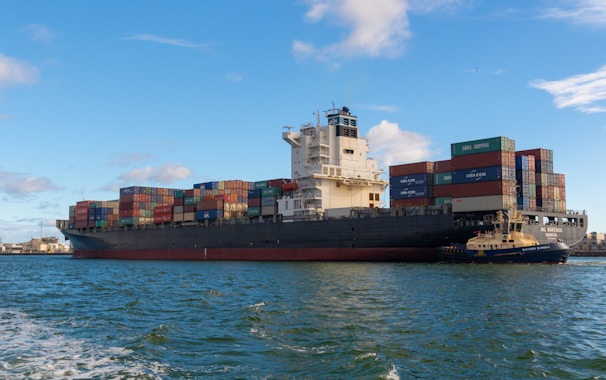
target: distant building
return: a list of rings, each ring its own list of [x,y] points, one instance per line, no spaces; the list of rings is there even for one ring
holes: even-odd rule
[[[59,242],[57,237],[43,237],[41,238],[35,238],[27,242],[19,244],[11,243],[0,244],[0,253],[7,254],[66,254],[71,252],[70,246]]]
[[[591,254],[604,254],[606,251],[606,234],[602,233],[592,232],[586,235],[583,240],[573,247],[576,251],[580,253]]]

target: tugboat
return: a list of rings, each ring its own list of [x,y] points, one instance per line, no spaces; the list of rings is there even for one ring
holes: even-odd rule
[[[523,227],[526,223],[520,211],[513,211],[511,216],[508,212],[499,211],[493,223],[494,229],[483,233],[479,233],[474,237],[469,239],[466,244],[453,244],[439,248],[439,257],[443,262],[460,263],[566,263],[571,253],[571,249],[562,240],[541,244],[534,235],[523,233]]]

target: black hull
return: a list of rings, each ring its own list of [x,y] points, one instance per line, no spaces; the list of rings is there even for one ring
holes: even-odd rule
[[[473,223],[455,222],[452,214],[386,216],[299,222],[249,223],[223,225],[159,226],[141,226],[129,229],[104,230],[100,229],[78,230],[61,230],[71,242],[74,250],[74,257],[93,258],[175,260],[226,260],[327,261],[374,261],[435,262],[439,260],[439,247],[455,243],[464,243],[483,227]],[[565,227],[555,236],[569,244],[573,244],[584,236],[586,228]],[[537,237],[542,243],[552,238],[538,232]]]

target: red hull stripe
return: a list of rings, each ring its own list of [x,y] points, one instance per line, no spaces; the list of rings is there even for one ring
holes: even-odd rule
[[[214,248],[188,249],[147,249],[125,250],[76,250],[73,254],[73,258],[99,258],[137,260],[194,260],[198,261],[211,260],[215,261],[224,260],[255,261],[365,261],[418,262],[433,262],[438,261],[438,251],[433,248],[298,248],[257,249],[253,248],[239,249]]]

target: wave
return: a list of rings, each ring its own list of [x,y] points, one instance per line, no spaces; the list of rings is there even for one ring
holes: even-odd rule
[[[18,379],[25,378],[38,379],[55,378],[70,379],[93,378],[108,378],[113,377],[147,379],[161,379],[166,370],[160,363],[140,363],[133,356],[133,351],[120,347],[105,347],[82,340],[71,338],[58,329],[44,325],[21,311],[6,309],[0,309],[0,366],[7,379]]]

